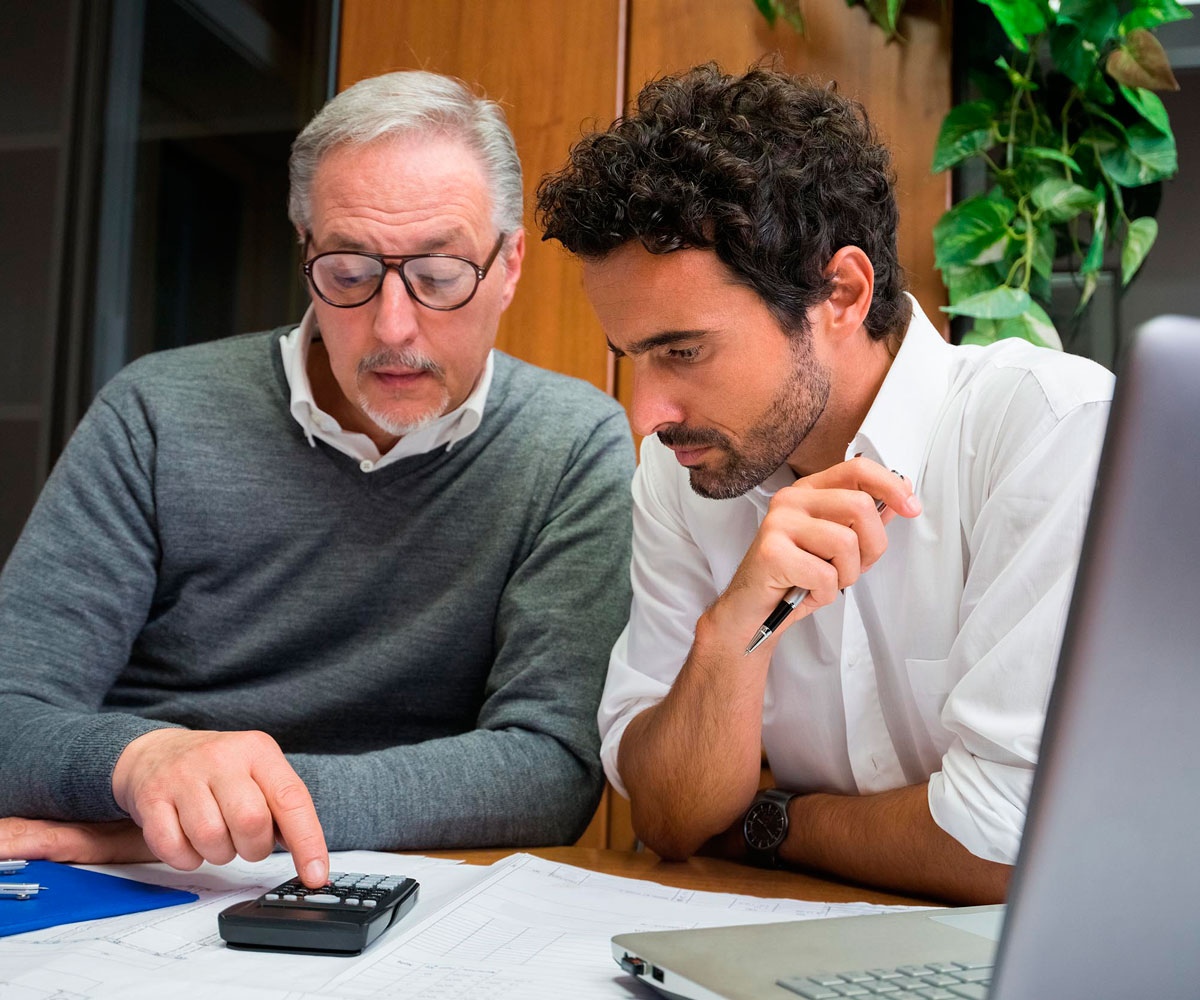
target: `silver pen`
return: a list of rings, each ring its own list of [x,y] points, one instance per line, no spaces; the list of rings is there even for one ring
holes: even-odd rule
[[[800,587],[792,587],[786,593],[759,629],[754,638],[745,650],[744,655],[749,655],[774,632],[804,599],[810,591]],[[877,512],[882,513],[887,504],[882,500],[877,500],[875,505]]]

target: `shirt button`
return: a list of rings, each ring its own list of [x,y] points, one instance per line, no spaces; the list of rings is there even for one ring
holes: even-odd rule
[[[372,471],[374,467],[374,463],[370,460],[365,460],[365,459],[360,462],[360,467],[361,471],[366,472]]]

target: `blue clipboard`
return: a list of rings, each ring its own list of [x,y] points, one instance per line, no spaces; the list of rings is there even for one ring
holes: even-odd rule
[[[17,875],[0,877],[0,880],[35,883],[48,887],[29,899],[0,898],[0,937],[63,924],[172,906],[197,900],[196,894],[46,861],[32,861]]]

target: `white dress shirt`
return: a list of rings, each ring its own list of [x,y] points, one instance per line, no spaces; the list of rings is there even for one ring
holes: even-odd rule
[[[343,429],[338,421],[316,404],[306,366],[311,343],[318,333],[314,309],[310,306],[298,327],[279,340],[284,370],[290,391],[290,412],[304,432],[310,444],[315,447],[315,439],[320,439],[339,451],[358,460],[360,469],[366,473],[381,470],[401,458],[427,453],[443,446],[449,449],[476,430],[481,422],[494,371],[493,353],[489,351],[484,370],[475,387],[462,404],[423,427],[400,438],[385,454],[381,454],[368,435]]]
[[[979,857],[1011,864],[1015,859],[1112,393],[1111,373],[1089,361],[1011,339],[988,346],[951,346],[943,340],[914,302],[908,333],[846,457],[860,453],[911,478],[924,510],[916,519],[894,518],[887,527],[888,551],[851,589],[784,633],[771,660],[763,703],[763,741],[776,784],[786,789],[865,795],[927,781],[930,813],[939,826]],[[634,483],[633,597],[630,620],[613,651],[599,715],[603,763],[610,781],[624,793],[617,765],[619,742],[631,718],[664,698],[689,652],[698,616],[726,588],[765,516],[771,495],[796,477],[784,465],[767,482],[734,500],[704,500],[690,489],[687,472],[654,435],[645,439]]]

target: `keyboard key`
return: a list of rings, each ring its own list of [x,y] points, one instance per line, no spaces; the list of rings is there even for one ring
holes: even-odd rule
[[[962,982],[986,982],[991,980],[992,968],[978,968],[980,969],[959,970],[954,973],[954,978]]]
[[[955,1000],[954,995],[939,987],[929,987],[915,992],[924,1000]]]
[[[960,981],[958,978],[942,974],[934,974],[921,977],[926,985],[930,986],[945,987],[952,985]],[[959,975],[963,975],[960,971]]]
[[[840,975],[826,974],[820,975],[813,975],[809,977],[814,983],[825,986],[830,986],[843,983],[844,981]]]
[[[962,969],[992,968],[993,964],[991,960],[971,962],[956,962],[955,965]]]
[[[869,982],[873,980],[874,976],[867,972],[863,971],[854,971],[852,972],[845,972],[840,974],[843,980],[852,983],[858,983]]]
[[[910,990],[919,989],[927,985],[924,980],[913,976],[906,975],[901,978],[893,981],[903,989],[908,989]]]
[[[806,977],[792,977],[776,981],[778,985],[808,1000],[835,1000],[839,995],[827,986],[813,981],[813,979]]]
[[[847,983],[831,987],[839,996],[846,997],[870,996],[869,992],[860,985]]]
[[[878,980],[886,980],[899,978],[902,974],[896,970],[884,969],[872,969],[867,971]]]
[[[904,976],[914,977],[926,975],[930,974],[933,970],[924,965],[906,965],[897,967],[897,971]]]
[[[963,998],[963,1000],[987,1000],[988,988],[980,983],[967,983],[950,988],[950,996],[953,998]]]
[[[872,994],[881,995],[889,995],[899,990],[899,987],[892,982],[875,980],[861,984]]]

